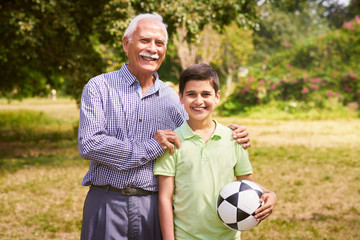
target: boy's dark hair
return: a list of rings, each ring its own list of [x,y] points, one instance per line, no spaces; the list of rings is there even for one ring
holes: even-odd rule
[[[191,80],[210,80],[215,91],[215,93],[217,93],[219,89],[219,78],[217,73],[207,64],[195,64],[187,68],[181,73],[179,81],[179,91],[182,96],[187,82]]]

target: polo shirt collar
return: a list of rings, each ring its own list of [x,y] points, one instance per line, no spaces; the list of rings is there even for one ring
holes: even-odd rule
[[[189,139],[195,136],[198,136],[191,128],[185,120],[182,131],[182,136],[183,134],[184,139]],[[221,139],[223,135],[223,132],[219,130],[219,126],[218,128],[219,123],[216,120],[212,120],[216,123],[216,127],[214,132],[212,136],[211,135],[211,139],[216,139],[214,140]]]

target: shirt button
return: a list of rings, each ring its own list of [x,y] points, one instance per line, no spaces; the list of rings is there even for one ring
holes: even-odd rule
[[[139,119],[139,122],[142,122],[142,119]]]

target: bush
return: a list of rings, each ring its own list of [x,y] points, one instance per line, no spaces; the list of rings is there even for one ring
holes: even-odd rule
[[[332,31],[323,36],[310,38],[305,43],[299,43],[293,47],[289,47],[288,50],[277,54],[261,65],[254,66],[250,71],[252,75],[246,78],[239,78],[239,83],[235,90],[229,97],[226,102],[219,107],[219,111],[226,115],[244,111],[246,106],[254,106],[260,104],[265,104],[271,101],[298,101],[316,103],[315,106],[321,108],[328,99],[332,99],[345,105],[351,102],[356,102],[360,104],[360,60],[360,18],[358,15],[354,20],[344,23],[342,29],[338,30]]]

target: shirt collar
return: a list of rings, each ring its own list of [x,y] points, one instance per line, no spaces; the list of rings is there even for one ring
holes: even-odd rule
[[[131,73],[127,67],[129,65],[126,63],[125,62],[120,70],[120,72],[121,72],[125,75],[125,79],[124,79],[125,81],[129,86],[135,83],[139,84],[139,83],[136,77]]]
[[[131,73],[127,67],[128,65],[128,63],[124,63],[120,71],[123,72],[126,77],[125,76],[125,81],[129,86],[135,84],[137,84],[140,88],[141,89],[138,79]],[[150,90],[152,92],[149,92],[150,94],[158,91],[160,87],[159,82],[160,81],[159,76],[157,72],[154,72],[153,76],[155,77],[155,81],[154,84]]]
[[[128,63],[124,63],[120,70],[125,76],[125,82],[130,86],[134,84],[136,84],[138,93],[139,93],[140,99],[143,97],[142,94],[141,87],[138,79],[131,73],[127,67],[128,65]],[[148,93],[145,95],[150,95],[159,91],[160,87],[159,80],[160,82],[159,75],[156,71],[153,75],[155,79],[154,85],[150,88]]]
[[[159,90],[160,86],[159,85],[159,80],[160,82],[159,76],[157,72],[156,72],[152,75],[155,77],[155,81],[153,87],[154,88],[154,92],[157,92]]]
[[[188,124],[185,120],[182,133],[184,138],[185,139],[189,139],[195,136],[198,136],[191,128]],[[214,132],[210,139],[212,139],[216,140],[221,139],[222,135],[223,135],[221,131],[220,131],[218,127],[218,122],[216,120],[212,120],[216,123],[216,127]]]

